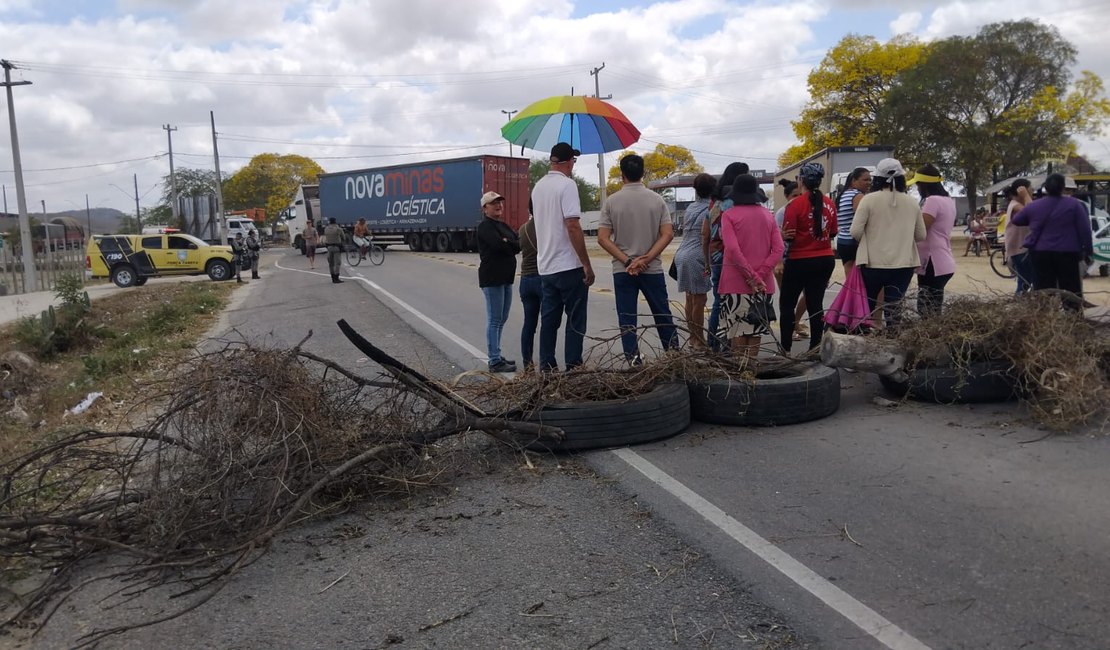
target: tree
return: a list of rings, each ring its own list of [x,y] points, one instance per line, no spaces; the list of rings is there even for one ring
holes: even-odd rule
[[[324,173],[323,168],[309,158],[300,155],[265,153],[254,156],[249,163],[230,177],[224,186],[224,202],[227,209],[265,208],[268,222],[275,220],[279,212],[289,205],[299,185],[316,183],[319,175]]]
[[[670,145],[659,143],[654,150],[643,155],[645,171],[643,182],[646,184],[653,181],[664,179],[676,174],[688,175],[700,173],[705,170],[696,160],[689,150],[679,145]],[[619,165],[620,160],[626,156],[636,152],[624,151],[618,156],[617,164],[610,168],[608,174],[607,191],[610,195],[620,189],[622,176]]]
[[[807,85],[811,98],[796,120],[791,123],[799,142],[781,154],[778,163],[783,168],[828,147],[837,146],[878,144],[879,136],[876,130],[876,119],[899,73],[916,65],[926,51],[926,46],[910,35],[899,35],[884,44],[873,37],[849,34],[828,51],[821,63],[808,74]]]
[[[156,206],[141,209],[142,224],[150,226],[175,226],[178,224],[171,224],[172,214],[169,204],[160,204]]]
[[[215,193],[215,172],[211,170],[188,168],[180,168],[175,170],[174,179],[179,197],[191,197],[208,195]],[[170,177],[167,173],[162,179],[161,204],[168,206],[172,203],[172,186]]]
[[[573,178],[577,186],[582,211],[591,211],[599,209],[598,190],[597,185],[591,183],[574,174]],[[550,171],[550,162],[546,160],[531,160],[529,167],[530,188],[534,187],[537,181]]]
[[[896,143],[904,163],[934,162],[946,175],[959,179],[967,189],[973,211],[976,192],[995,180],[1039,170],[1047,160],[1062,157],[1071,149],[1070,136],[1077,133],[1095,134],[1110,118],[1110,102],[1103,95],[1102,80],[1086,71],[1067,94],[1076,51],[1054,28],[1025,20],[987,25],[974,37],[952,37],[934,44],[919,64],[900,73],[879,115],[878,130],[888,141]]]

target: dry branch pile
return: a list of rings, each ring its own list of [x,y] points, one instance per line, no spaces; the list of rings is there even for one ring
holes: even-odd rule
[[[1035,292],[1014,298],[1010,296],[993,298],[959,297],[946,304],[942,315],[906,322],[897,332],[896,341],[908,354],[908,369],[920,364],[953,365],[960,369],[975,361],[1005,360],[1013,365],[1023,398],[1039,421],[1053,429],[1067,430],[1105,418],[1110,398],[1110,337],[1105,327],[1084,319],[1081,313],[1061,309],[1061,297],[1043,292]]]
[[[117,595],[131,598],[153,585],[179,584],[184,599],[179,609],[144,626],[172,618],[205,602],[225,584],[226,578],[264,553],[274,536],[292,524],[355,499],[366,499],[401,490],[414,482],[426,483],[438,470],[430,443],[471,430],[483,430],[512,443],[515,435],[553,437],[559,430],[483,417],[449,398],[403,367],[385,367],[390,376],[371,380],[349,373],[333,363],[299,350],[266,350],[237,345],[195,360],[181,375],[166,381],[152,401],[162,414],[145,430],[112,433],[89,430],[68,434],[4,465],[0,490],[0,557],[9,563],[22,559],[37,564],[45,578],[39,587],[27,595],[6,623],[27,623],[45,610],[47,619],[68,596],[88,585],[71,579],[80,563],[100,551],[111,550],[126,560],[114,573],[94,577],[129,585]],[[130,628],[100,630],[85,638],[90,643]]]

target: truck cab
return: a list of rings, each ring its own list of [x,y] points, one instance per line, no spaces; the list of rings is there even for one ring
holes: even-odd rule
[[[323,217],[320,209],[319,190],[319,185],[302,185],[298,188],[296,196],[285,212],[285,222],[291,246],[305,253],[304,240],[304,232],[310,220],[319,231]]]

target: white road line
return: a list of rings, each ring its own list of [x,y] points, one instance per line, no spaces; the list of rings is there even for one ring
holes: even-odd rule
[[[795,559],[632,450],[625,448],[612,452],[657,485],[678,499],[743,546],[820,600],[891,650],[929,650],[927,646],[882,616]]]
[[[611,452],[699,514],[757,556],[891,650],[929,650],[929,646],[925,645],[885,618],[828,581],[653,464],[630,449],[618,449]],[[486,357],[482,352],[413,307],[373,282],[361,276],[347,278],[362,281],[418,318],[480,360],[486,361]],[[284,267],[279,262],[275,265],[281,269],[328,277],[320,272]]]
[[[360,275],[354,276],[342,276],[340,278],[360,281],[365,283],[373,289],[394,302],[424,322],[435,330],[455,343],[477,359],[484,362],[488,360],[487,355],[415,308],[409,304],[383,288],[376,283]],[[279,262],[275,262],[276,266],[284,270],[329,277],[330,275],[314,271],[284,267]]]

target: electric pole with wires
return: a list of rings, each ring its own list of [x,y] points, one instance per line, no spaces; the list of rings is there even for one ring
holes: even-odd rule
[[[604,156],[604,152],[598,154],[599,194],[599,210],[607,195]],[[612,93],[604,97],[600,96],[599,77],[599,72],[605,68],[604,61],[600,66],[591,70],[589,74],[595,78],[595,98],[602,100],[609,100],[613,98]]]
[[[28,292],[38,290],[38,279],[34,259],[33,244],[27,207],[16,121],[14,110],[13,86],[30,85],[31,81],[11,81],[11,70],[16,67],[7,60],[0,60],[0,65],[4,70],[4,80],[3,85],[6,89],[11,136],[11,142],[20,231],[24,276],[23,291]]]

